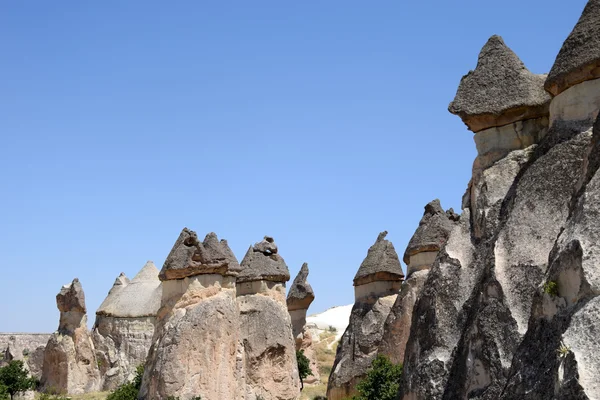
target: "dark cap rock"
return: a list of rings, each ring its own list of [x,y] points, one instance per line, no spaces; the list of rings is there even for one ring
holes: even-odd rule
[[[589,0],[581,16],[570,35],[566,39],[545,82],[545,89],[556,96],[573,85],[587,80],[600,78],[600,0]]]
[[[287,298],[287,304],[288,310],[307,309],[315,298],[313,290],[307,279],[309,272],[307,263],[304,263],[301,268],[298,274],[295,278],[290,288]]]
[[[84,292],[78,278],[75,278],[71,283],[63,286],[56,297],[57,306],[60,312],[75,312],[86,313],[85,297]]]
[[[395,281],[402,280],[404,276],[398,256],[392,243],[385,239],[388,232],[384,231],[379,234],[377,240],[369,249],[366,257],[361,264],[354,278],[354,286],[360,285],[375,281]]]
[[[277,282],[287,282],[290,278],[289,270],[282,257],[278,254],[278,250],[273,238],[266,236],[261,242],[256,243],[249,248],[241,263],[241,270],[237,278],[237,283],[261,280],[265,280]]]
[[[404,254],[403,261],[409,265],[410,256],[427,251],[439,251],[446,242],[455,224],[454,223],[459,220],[459,216],[452,210],[444,211],[438,199],[435,199],[426,205],[423,216],[416,231],[409,242]]]
[[[448,107],[450,112],[460,117],[470,130],[475,132],[492,127],[506,125],[512,122],[544,116],[548,114],[550,97],[543,87],[546,76],[531,73],[515,53],[507,47],[501,37],[494,35],[488,41],[481,50],[476,68],[462,78],[455,97]]]
[[[239,272],[240,267],[233,253],[225,240],[219,240],[216,234],[211,232],[207,234],[203,242],[198,241],[196,232],[184,228],[168,256],[159,275],[160,280],[166,280],[179,279],[200,274],[208,274],[235,275]]]

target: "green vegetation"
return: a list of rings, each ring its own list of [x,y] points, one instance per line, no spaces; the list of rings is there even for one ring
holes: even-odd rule
[[[138,395],[141,384],[144,371],[144,367],[141,365],[136,368],[136,374],[133,380],[120,386],[108,395],[107,400],[137,400]]]
[[[37,383],[35,379],[30,377],[28,372],[24,367],[23,361],[18,360],[13,360],[7,365],[1,368],[0,369],[0,385],[3,386],[3,390],[8,394],[8,398],[13,399],[14,395],[18,393],[21,393],[36,387]]]
[[[544,284],[543,289],[544,293],[548,294],[552,296],[558,296],[559,294],[558,287],[558,283],[555,281],[549,281]]]
[[[563,359],[566,357],[571,350],[570,348],[561,341],[559,348],[558,347],[557,352],[560,358]]]
[[[10,399],[10,395],[6,386],[2,384],[0,384],[0,400],[6,400]]]
[[[394,364],[386,357],[382,355],[378,355],[373,361],[366,377],[361,380],[356,387],[358,395],[352,397],[351,400],[396,400],[400,386],[403,367],[402,364]]]
[[[305,389],[304,388],[303,380],[309,376],[314,374],[310,368],[310,361],[304,354],[304,350],[302,349],[296,351],[296,355],[298,367],[299,375],[301,383],[301,390]]]
[[[337,328],[331,325],[330,325],[328,330],[330,331],[328,332],[337,332]]]

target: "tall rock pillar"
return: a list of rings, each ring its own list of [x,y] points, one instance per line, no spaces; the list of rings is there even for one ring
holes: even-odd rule
[[[242,369],[245,381],[245,400],[253,400],[260,397],[266,400],[296,400],[300,394],[300,385],[291,320],[286,306],[285,283],[290,279],[289,270],[283,258],[279,255],[277,246],[272,237],[265,237],[264,240],[250,247],[241,263],[241,271],[237,279],[237,302],[239,306],[241,335],[240,341],[243,363]]]
[[[97,365],[93,343],[87,327],[87,320],[84,291],[77,277],[69,284],[63,286],[56,297],[57,305],[60,312],[60,320],[58,330],[51,336],[45,349],[41,383],[45,390],[61,393],[80,394],[100,390],[100,375]]]
[[[383,334],[383,327],[400,289],[404,277],[398,256],[392,243],[385,239],[387,232],[381,232],[375,243],[369,250],[354,279],[355,301],[351,314],[349,324],[339,343],[334,364],[328,383],[327,396],[329,400],[340,400],[355,394],[355,386],[365,375],[372,361],[376,357]]]

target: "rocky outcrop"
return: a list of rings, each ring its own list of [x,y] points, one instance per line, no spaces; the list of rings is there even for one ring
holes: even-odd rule
[[[596,303],[597,247],[599,236],[596,227],[599,215],[596,176],[599,164],[600,121],[593,130],[592,125],[598,114],[600,92],[592,89],[597,81],[591,67],[600,48],[596,39],[600,24],[599,1],[590,1],[579,23],[561,51],[545,85],[556,96],[550,103],[547,131],[540,123],[540,131],[529,136],[535,139],[528,148],[510,149],[490,164],[478,164],[463,203],[463,215],[434,262],[414,309],[410,335],[406,349],[401,398],[409,399],[591,399],[600,397],[600,388],[596,378],[600,365],[597,355],[600,344],[594,332],[600,328]],[[469,89],[491,94],[495,80],[490,78]],[[587,71],[584,79],[595,79],[582,82],[580,71]],[[530,103],[533,111],[537,112],[538,104]],[[529,118],[531,113],[524,112],[522,118]]]
[[[350,318],[350,322],[339,343],[334,364],[329,379],[327,391],[328,400],[340,400],[355,394],[355,387],[358,382],[365,374],[372,361],[376,357],[382,338],[384,324],[396,299],[404,277],[398,256],[392,243],[385,239],[387,232],[381,232],[375,243],[369,250],[354,279],[355,293],[355,301]]]
[[[56,298],[58,308],[60,312],[60,318],[58,330],[50,338],[45,348],[41,383],[44,390],[51,390],[59,393],[78,394],[100,390],[100,375],[97,365],[93,343],[87,327],[87,320],[84,291],[77,277],[69,284],[62,287]]]
[[[32,376],[38,379],[41,379],[43,364],[43,356],[46,345],[52,334],[7,333],[0,333],[0,368],[13,360],[22,360]]]
[[[313,340],[310,331],[306,325],[306,319],[307,311],[310,305],[315,298],[313,290],[307,280],[309,272],[308,264],[304,263],[289,290],[287,298],[287,306],[292,322],[292,329],[297,351],[302,350],[310,362],[311,375],[304,379],[304,383],[314,383],[319,381],[320,377],[315,349],[313,345]]]
[[[410,331],[414,305],[420,293],[428,273],[440,250],[446,243],[450,234],[460,217],[451,210],[443,211],[440,202],[436,199],[426,205],[423,216],[415,233],[411,239],[405,251],[403,260],[407,265],[407,276],[385,323],[383,336],[379,348],[379,353],[385,355],[394,363],[403,363],[406,344]]]
[[[111,390],[126,382],[130,381],[135,375],[136,367],[145,363],[152,341],[156,315],[160,306],[162,294],[161,282],[158,277],[159,272],[152,261],[148,261],[145,265],[131,281],[123,274],[117,278],[107,297],[96,312],[96,319],[92,333],[98,364],[103,379],[102,390]]]
[[[287,310],[285,294],[285,283],[289,278],[289,271],[284,259],[280,256],[273,238],[267,236],[260,242],[249,248],[241,264],[241,271],[237,279],[237,299],[240,315],[240,324],[239,371],[244,385],[242,398],[252,400],[261,397],[266,400],[288,400],[297,399],[300,394],[300,384],[295,353],[295,344],[290,316]]]
[[[239,271],[239,265],[225,240],[219,241],[216,234],[210,232],[201,243],[198,239],[196,233],[186,228],[181,232],[159,275],[162,282],[162,293],[160,309],[157,315],[156,326],[146,364],[140,394],[141,399],[163,400],[172,395],[184,399],[200,396],[204,399],[238,399],[238,382],[236,353],[238,344],[239,316],[235,298],[235,277]]]

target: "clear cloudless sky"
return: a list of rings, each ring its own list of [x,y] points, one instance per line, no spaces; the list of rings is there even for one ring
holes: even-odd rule
[[[160,268],[182,228],[188,226],[202,237],[211,230],[227,240],[240,261],[249,245],[268,235],[274,236],[293,278],[305,260],[310,265],[310,281],[317,295],[309,314],[353,302],[352,278],[378,233],[386,229],[400,256],[418,225],[425,204],[435,198],[458,212],[476,152],[471,133],[447,109],[462,76],[475,67],[479,51],[491,34],[500,34],[533,72],[546,73],[585,5],[585,0],[335,1],[109,1],[4,1],[0,7],[0,331],[53,332],[59,323],[55,297],[61,286],[78,276],[85,291],[90,321],[120,271],[131,277],[150,259]]]

